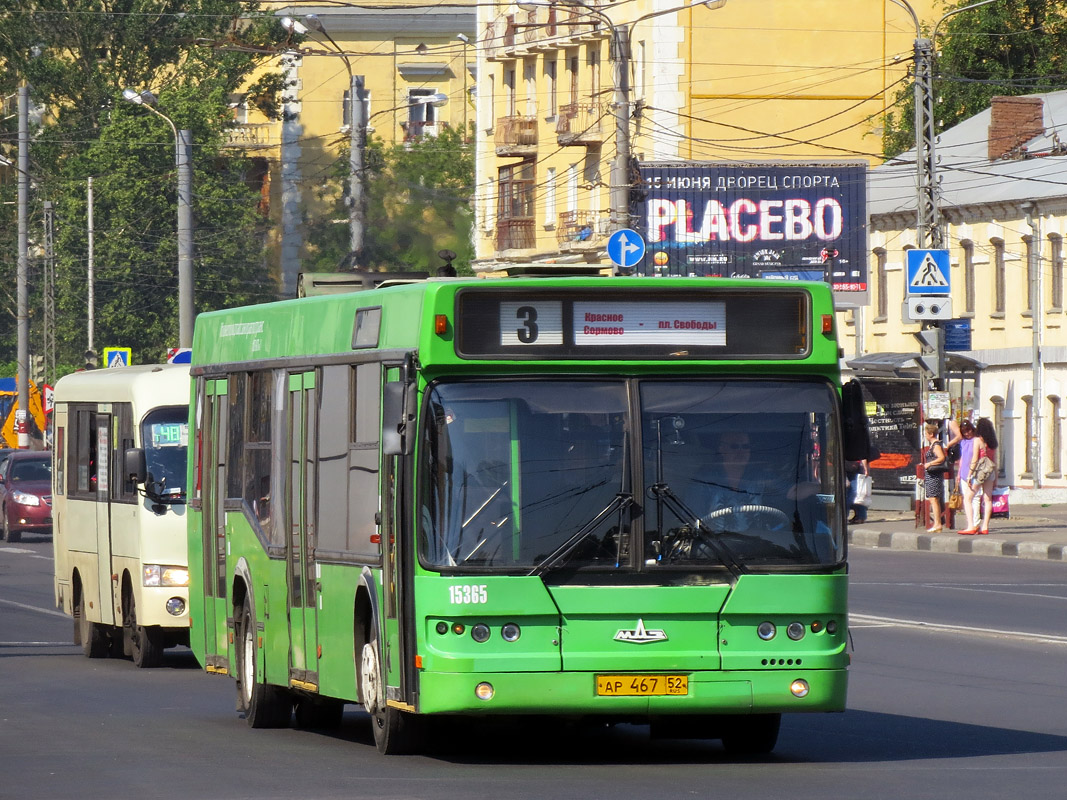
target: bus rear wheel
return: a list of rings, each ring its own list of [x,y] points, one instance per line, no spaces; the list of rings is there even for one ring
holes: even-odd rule
[[[89,658],[104,658],[109,656],[111,647],[110,638],[101,624],[92,622],[87,619],[86,606],[84,597],[79,588],[76,595],[74,606],[74,624],[75,628],[74,637],[76,644],[80,644],[84,655]]]
[[[238,616],[237,631],[237,675],[238,709],[243,711],[248,725],[253,728],[274,728],[287,727],[292,717],[293,703],[288,691],[280,687],[258,682],[256,672],[257,627],[249,601],[245,598]]]
[[[735,725],[731,726],[730,732],[722,735],[722,743],[727,752],[736,755],[763,755],[772,752],[777,742],[781,720],[781,714],[759,714],[751,716],[738,717]]]
[[[154,627],[146,627],[138,624],[136,614],[136,603],[131,591],[125,597],[122,634],[123,638],[123,652],[132,658],[134,665],[140,668],[149,668],[158,666],[162,659],[162,637],[158,629]]]
[[[377,633],[373,632],[369,641],[363,645],[360,660],[360,678],[361,700],[370,717],[374,739],[378,751],[384,755],[392,755],[412,753],[420,749],[422,742],[423,719],[387,705],[382,679],[380,649]]]

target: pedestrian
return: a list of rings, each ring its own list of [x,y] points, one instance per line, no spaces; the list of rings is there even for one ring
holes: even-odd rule
[[[944,471],[948,468],[945,450],[940,441],[939,434],[939,423],[931,421],[927,421],[924,427],[927,448],[924,463],[924,488],[930,514],[931,527],[926,530],[931,534],[942,531],[942,501],[944,494]]]
[[[869,468],[867,459],[845,461],[845,470],[849,488],[848,495],[849,510],[851,511],[851,516],[848,520],[848,524],[864,524],[867,520],[867,505],[856,501],[859,475],[869,475]]]
[[[970,474],[973,461],[975,438],[975,429],[973,424],[969,419],[964,419],[959,423],[960,438],[958,443],[960,455],[956,466],[958,487],[962,497],[966,524],[963,530],[969,530],[976,527],[975,523],[977,518],[975,503],[976,492],[970,481]]]
[[[996,467],[998,442],[993,424],[987,417],[981,417],[975,425],[974,447],[969,477],[973,492],[981,496],[981,522],[976,521],[969,528],[959,532],[965,535],[988,534],[989,523],[992,512],[993,498],[992,493],[996,483]]]

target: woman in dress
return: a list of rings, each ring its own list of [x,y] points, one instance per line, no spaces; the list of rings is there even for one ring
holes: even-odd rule
[[[975,426],[974,450],[969,474],[973,492],[981,494],[981,523],[976,523],[960,534],[988,534],[993,502],[992,493],[996,483],[996,453],[998,442],[992,422],[984,417],[978,420]],[[988,458],[995,467],[984,480],[980,481],[975,473],[978,465],[982,458]]]
[[[973,460],[975,440],[975,429],[970,420],[965,419],[959,424],[960,436],[959,443],[960,455],[957,467],[958,486],[963,500],[963,510],[965,515],[966,523],[964,530],[970,530],[976,527],[975,498],[975,490],[969,479]]]
[[[944,494],[944,483],[943,472],[946,465],[946,453],[939,439],[939,425],[935,422],[926,422],[924,428],[927,445],[926,455],[924,463],[925,469],[924,489],[929,507],[931,527],[926,530],[931,534],[942,531],[942,501]]]

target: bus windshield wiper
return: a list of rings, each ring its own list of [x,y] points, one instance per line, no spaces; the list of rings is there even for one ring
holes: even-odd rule
[[[702,539],[715,553],[721,562],[731,573],[736,578],[748,571],[726,544],[711,530],[700,519],[673,491],[667,483],[657,483],[649,486],[649,491],[659,500],[669,507],[678,518],[691,526],[694,530],[703,535]]]
[[[597,514],[571,536],[561,545],[547,556],[527,574],[531,576],[541,575],[558,564],[566,560],[584,539],[588,537],[605,519],[633,503],[632,493],[620,492]]]

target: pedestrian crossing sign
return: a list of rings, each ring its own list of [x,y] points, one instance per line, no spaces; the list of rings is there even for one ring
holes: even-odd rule
[[[951,287],[950,282],[950,263],[948,251],[939,249],[933,250],[912,249],[907,251],[907,293],[922,295],[949,295]]]
[[[104,365],[108,368],[129,366],[131,362],[132,349],[127,347],[104,347],[103,354]]]

